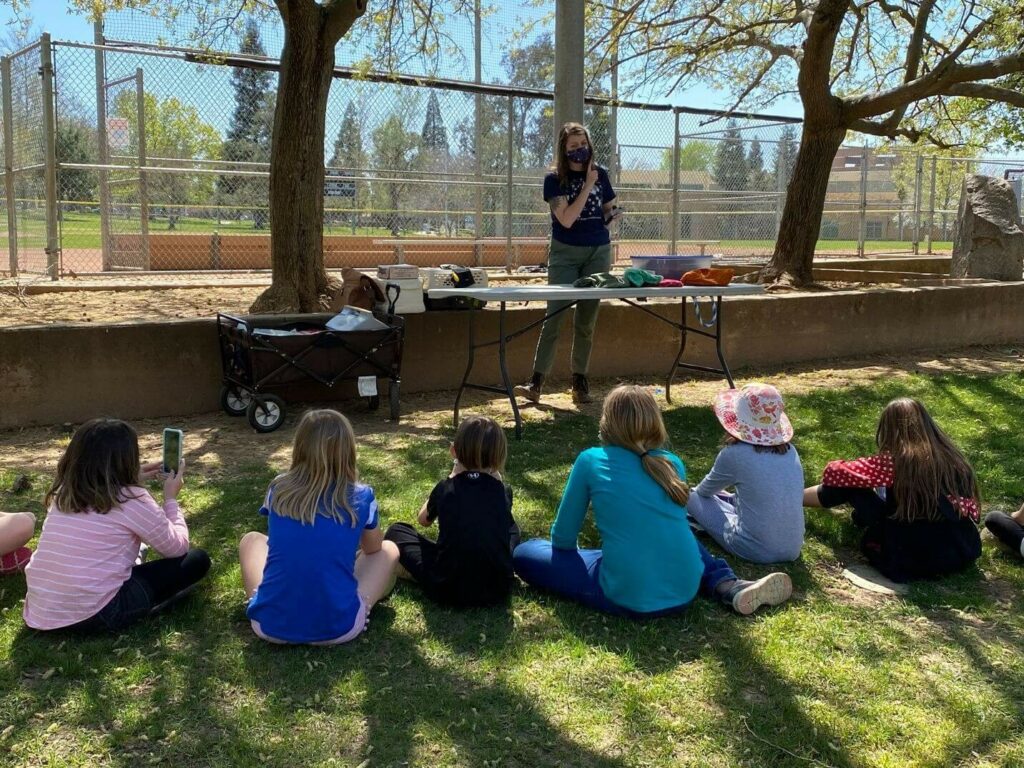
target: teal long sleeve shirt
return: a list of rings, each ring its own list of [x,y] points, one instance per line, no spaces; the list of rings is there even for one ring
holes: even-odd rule
[[[561,549],[574,549],[589,507],[593,510],[603,553],[599,580],[606,597],[616,604],[638,612],[657,611],[686,604],[696,596],[703,573],[703,564],[696,541],[687,523],[685,507],[675,503],[662,487],[645,471],[637,453],[615,446],[589,448],[580,454],[573,466],[551,530],[552,546]],[[673,462],[681,479],[685,479],[685,467],[678,457],[668,451],[656,451]]]

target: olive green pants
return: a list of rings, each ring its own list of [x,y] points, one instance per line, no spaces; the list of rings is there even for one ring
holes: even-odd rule
[[[564,244],[552,239],[550,243],[548,263],[548,285],[570,285],[581,277],[609,270],[611,263],[611,246],[607,244],[596,246],[573,246]],[[575,374],[587,374],[593,342],[593,336],[600,300],[585,300],[577,303],[574,309],[574,330],[571,360],[571,372]],[[563,311],[543,322],[535,356],[534,371],[548,376],[552,368],[560,329],[568,311]],[[571,303],[566,301],[547,302],[547,313],[550,314]]]

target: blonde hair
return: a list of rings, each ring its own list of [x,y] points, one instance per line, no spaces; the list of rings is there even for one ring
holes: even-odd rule
[[[612,390],[604,400],[599,430],[602,443],[618,446],[638,454],[644,469],[666,492],[674,502],[682,506],[686,504],[689,494],[689,487],[679,476],[674,465],[665,456],[655,455],[649,452],[663,447],[667,441],[667,433],[660,409],[648,390],[634,385],[622,385]]]
[[[340,511],[346,512],[351,527],[356,527],[358,520],[350,505],[349,495],[358,478],[354,432],[347,418],[333,409],[310,410],[302,417],[294,436],[291,469],[275,478],[271,485],[274,513],[297,520],[304,524],[313,524],[318,513],[342,522],[346,522]]]
[[[480,416],[470,416],[461,421],[452,445],[457,459],[467,470],[478,471],[503,471],[507,455],[507,440],[501,427],[491,418]]]
[[[893,460],[893,493],[897,507],[896,518],[905,521],[921,519],[937,520],[942,518],[935,501],[944,496],[965,497],[981,501],[976,480],[972,467],[946,434],[940,429],[921,402],[910,398],[899,398],[890,402],[881,415],[876,433],[876,442],[881,452],[889,454]]]

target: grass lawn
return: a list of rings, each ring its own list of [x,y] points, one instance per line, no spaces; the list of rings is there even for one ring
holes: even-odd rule
[[[67,249],[96,249],[101,248],[100,218],[98,213],[66,209],[62,212],[61,231],[61,247]],[[254,229],[251,221],[219,220],[204,218],[180,217],[171,233],[194,234],[212,233],[269,236],[269,226],[261,230]],[[18,211],[19,241],[26,247],[43,247],[45,243],[45,223],[44,212],[41,208]],[[774,247],[774,239],[759,240],[723,240],[708,248],[712,251],[731,254],[758,253],[770,252]],[[870,240],[865,242],[865,253],[912,252],[912,241]],[[817,243],[817,253],[835,252],[856,253],[857,240],[821,240]],[[139,233],[139,222],[136,211],[133,218],[118,216],[112,218],[111,228],[114,233]],[[341,236],[353,234],[343,212],[338,212],[336,221],[325,223],[325,234]],[[359,226],[355,235],[385,238],[392,237],[388,228]],[[150,233],[155,234],[168,234],[167,216],[160,216],[150,222]],[[933,252],[951,251],[952,243],[948,241],[934,241]],[[422,233],[414,229],[402,230],[401,237],[424,237]],[[472,237],[470,232],[460,232],[458,237]],[[688,246],[680,245],[680,251],[687,251]],[[924,253],[924,239],[920,249]]]
[[[327,649],[273,647],[254,638],[245,619],[235,545],[244,531],[262,524],[254,512],[279,464],[253,463],[191,476],[182,499],[196,544],[209,550],[215,565],[206,587],[169,613],[117,637],[85,639],[32,634],[22,624],[23,578],[0,579],[0,765],[21,766],[585,766],[592,768],[619,766],[1024,766],[1023,564],[988,541],[978,568],[942,582],[915,585],[906,599],[885,599],[856,591],[837,574],[856,554],[858,537],[844,515],[809,509],[803,559],[787,566],[797,592],[791,604],[744,619],[701,599],[684,615],[641,623],[606,617],[521,587],[507,609],[452,611],[430,604],[408,583],[374,611],[369,631],[350,645]],[[1024,499],[1024,438],[1018,424],[1024,392],[1021,375],[913,374],[865,385],[826,387],[786,398],[808,482],[816,480],[828,459],[870,453],[878,412],[891,397],[907,394],[922,398],[974,463],[987,509]],[[528,535],[545,535],[575,454],[596,441],[596,410],[531,423],[522,442],[511,441],[508,477],[516,492],[515,514]],[[360,471],[377,492],[385,522],[408,520],[449,465],[450,423],[362,433]],[[721,431],[709,407],[679,406],[665,413],[675,448],[698,480],[715,456]],[[38,511],[37,502],[11,490],[14,473],[0,474],[1,507]],[[742,576],[762,575],[769,568],[733,562]],[[256,440],[288,442],[291,428]],[[597,543],[589,522],[582,543]]]

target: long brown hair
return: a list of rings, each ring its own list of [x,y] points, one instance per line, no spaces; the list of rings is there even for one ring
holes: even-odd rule
[[[649,453],[666,445],[668,437],[660,409],[650,391],[635,385],[620,385],[611,391],[604,400],[599,430],[602,443],[622,447],[639,455],[644,469],[666,492],[676,504],[685,505],[689,495],[689,487],[679,476],[674,465],[664,456]]]
[[[93,511],[103,514],[135,497],[126,489],[139,485],[139,451],[137,434],[130,425],[120,420],[100,418],[85,423],[77,429],[58,464],[55,478],[45,497],[45,505],[49,508],[52,502],[61,512],[80,512]]]
[[[560,130],[556,147],[554,162],[552,169],[557,175],[560,187],[568,188],[570,170],[568,158],[566,152],[566,146],[570,136],[581,135],[585,137],[591,153],[591,164],[593,160],[593,144],[588,130],[584,125],[574,122],[566,122]]]
[[[896,517],[901,520],[936,519],[941,517],[936,500],[946,496],[973,498],[976,502],[980,500],[974,471],[963,455],[933,420],[925,408],[919,401],[909,398],[899,398],[890,402],[881,414],[876,433],[876,442],[881,452],[889,454],[893,461],[893,489],[897,510]]]
[[[486,472],[490,471],[503,472],[507,455],[507,440],[501,427],[491,418],[480,416],[469,416],[461,421],[453,442],[456,458],[467,470]]]
[[[349,496],[358,477],[354,434],[350,423],[344,415],[330,409],[310,410],[301,419],[294,436],[291,469],[275,478],[271,485],[273,512],[312,525],[317,515],[321,514],[355,526],[359,520],[350,505]],[[349,520],[343,519],[339,510],[344,510]]]

